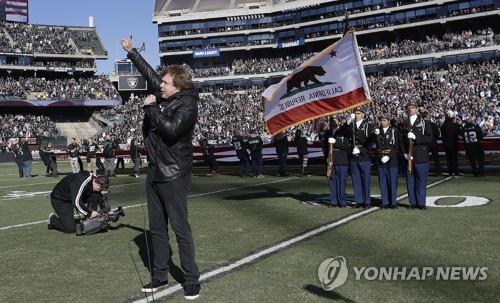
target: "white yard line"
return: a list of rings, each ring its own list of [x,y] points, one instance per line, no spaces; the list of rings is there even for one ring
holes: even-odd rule
[[[208,195],[235,190],[252,187],[256,187],[269,184],[278,183],[290,180],[295,178],[285,178],[287,179],[282,179],[268,182],[253,184],[236,187],[228,188],[220,190],[209,192],[189,195],[188,198],[192,198],[197,197]],[[19,227],[23,227],[33,225],[44,223],[47,223],[47,220],[41,220],[43,221],[38,221],[20,224],[2,227],[0,227],[0,231]],[[129,208],[139,207],[147,204],[142,202],[141,204],[137,204],[123,207],[124,209]],[[122,184],[113,186],[114,187],[136,184],[144,183],[145,182],[141,182],[137,183]],[[0,199],[0,201],[19,199],[20,198],[10,198],[8,199]]]
[[[39,185],[54,184],[61,180],[59,179],[55,179],[54,181],[50,182],[36,183],[24,184],[20,184],[4,186],[0,186],[0,189],[9,188],[20,188],[28,186]],[[22,182],[26,180],[20,178],[16,180],[20,180]]]
[[[18,199],[35,196],[37,195],[33,195],[29,196],[25,195],[25,196],[14,197],[4,198],[0,199],[0,201],[16,200]],[[113,188],[125,186],[131,185],[145,183],[143,182],[135,182],[133,183],[127,183],[123,184],[113,185]],[[42,194],[37,194],[40,195],[44,195]],[[47,192],[50,193],[51,191]]]
[[[368,209],[361,211],[339,220],[327,224],[288,240],[279,243],[273,246],[250,255],[236,261],[236,262],[226,265],[205,273],[200,276],[200,282],[221,274],[232,271],[242,266],[253,262],[268,255],[297,243],[308,239],[316,235],[338,226],[344,224],[378,210],[381,208],[373,207]],[[179,283],[163,290],[148,296],[142,299],[134,301],[134,303],[147,303],[154,299],[158,299],[172,294],[183,289]],[[433,187],[451,179],[451,176],[428,185],[427,188]],[[397,198],[398,201],[407,197],[407,194],[403,194]]]

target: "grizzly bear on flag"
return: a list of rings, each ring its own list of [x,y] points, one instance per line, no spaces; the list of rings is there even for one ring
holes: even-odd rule
[[[300,89],[301,87],[306,86],[309,82],[313,82],[317,84],[322,83],[315,76],[322,76],[326,74],[325,70],[320,66],[308,66],[301,71],[293,75],[287,82],[287,94],[294,88]]]

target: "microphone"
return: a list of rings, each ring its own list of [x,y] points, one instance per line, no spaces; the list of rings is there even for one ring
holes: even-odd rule
[[[158,92],[154,92],[153,94],[156,98],[156,100],[159,104],[160,99],[162,99],[162,95],[161,91],[156,91]]]

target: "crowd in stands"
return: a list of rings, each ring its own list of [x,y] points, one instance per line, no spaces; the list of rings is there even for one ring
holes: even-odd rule
[[[443,69],[432,67],[414,70],[401,70],[388,74],[369,75],[367,78],[374,102],[368,108],[368,118],[374,122],[381,113],[389,113],[393,118],[403,119],[406,114],[403,109],[409,101],[417,100],[422,110],[429,112],[431,120],[442,124],[446,111],[453,110],[460,121],[470,116],[482,128],[487,136],[500,136],[500,66],[499,61],[486,61],[479,63],[450,65]],[[196,146],[203,138],[219,144],[228,144],[236,131],[246,134],[257,132],[265,141],[271,139],[265,130],[260,96],[264,88],[259,86],[247,89],[209,89],[200,93],[199,110],[199,121],[196,127],[193,142]],[[136,96],[123,105],[100,111],[101,116],[111,121],[110,125],[93,138],[101,145],[104,141],[105,135],[109,134],[119,143],[125,144],[133,137],[143,145],[142,130],[143,111],[141,98]],[[53,135],[58,135],[55,126],[47,117],[35,116],[8,115],[0,116],[1,130],[0,137],[13,137],[36,136],[47,132]],[[302,129],[309,130],[310,126],[304,125]],[[345,114],[336,117],[342,119]]]
[[[50,137],[56,137],[60,135],[55,123],[47,116],[27,115],[16,115],[9,114],[5,115],[0,115],[0,125],[2,126],[0,129],[0,139],[13,138],[37,137],[41,136]]]
[[[0,77],[0,96],[5,98],[10,97],[23,100],[29,99],[36,100],[95,100],[120,99],[119,93],[106,75],[97,76],[84,78],[63,78],[51,79],[28,77],[30,78],[20,77],[15,78],[11,77]]]
[[[195,77],[202,78],[212,77],[217,76],[221,76],[230,75],[231,71],[231,69],[227,66],[218,66],[210,68],[197,68],[193,70],[189,65],[185,64],[183,64],[184,68],[186,68],[191,75]]]
[[[445,34],[441,37],[432,36],[425,39],[425,41],[417,41],[406,39],[388,44],[379,43],[371,47],[360,47],[360,55],[364,61],[401,57],[465,49],[495,45],[500,45],[500,34],[495,34],[491,28],[486,28],[475,31],[466,31],[450,33]],[[193,69],[185,65],[190,71],[194,78],[202,78],[220,76],[251,74],[258,74],[291,71],[308,59],[317,53],[305,53],[298,56],[290,56],[271,58],[235,59],[230,66],[226,65],[220,65],[214,68],[197,68]]]
[[[278,43],[296,41],[299,37],[291,36],[283,40],[278,34],[270,33],[265,38],[248,36],[231,39],[223,38],[212,38],[206,43],[199,42],[180,45],[171,43],[159,48],[162,52],[175,51],[187,51],[204,48],[219,48],[242,47],[258,45],[274,45]],[[438,16],[434,13],[427,14],[393,18],[375,18],[371,16],[361,16],[355,23],[356,30],[360,31],[390,27],[415,22],[429,20],[433,20],[439,17],[451,17],[459,15],[472,14],[487,11],[495,10],[495,4],[483,5],[485,6],[468,9],[462,9],[450,11],[448,16]],[[309,39],[342,34],[344,30],[343,27],[337,27],[321,25],[313,25],[305,28],[304,33],[304,38]],[[297,20],[285,20],[282,24],[276,23],[271,24],[274,26],[281,26],[295,24]],[[225,31],[229,29],[233,30],[232,27],[220,27],[218,31]],[[171,35],[176,37],[177,33],[189,32],[191,31],[177,31]],[[260,24],[261,28],[267,28],[269,24]]]
[[[388,44],[380,43],[372,47],[360,47],[360,53],[363,61],[367,61],[397,57],[401,57],[449,51],[472,48],[483,47],[500,44],[500,35],[494,33],[490,27],[476,32],[469,31],[465,31],[458,33],[452,33],[444,34],[440,39],[435,36],[426,37],[425,41],[417,41],[405,39],[401,41]]]
[[[107,53],[97,36],[96,32],[92,30],[91,31],[87,30],[72,30],[68,32],[70,36],[78,47],[79,47],[81,51],[87,50],[91,50],[92,54],[97,55],[107,55]]]
[[[86,50],[90,50],[93,55],[107,55],[99,39],[95,30],[79,30],[61,26],[39,25],[27,24],[15,22],[0,21],[0,48],[0,52],[13,53],[33,53],[56,54],[66,54],[73,55]]]
[[[14,45],[12,45],[10,49],[3,50],[6,52],[38,53],[57,54],[75,54],[77,50],[75,46],[67,39],[66,33],[66,29],[62,27],[57,27],[36,25],[11,22],[2,22],[2,26],[14,41]]]
[[[499,60],[470,64],[460,64],[450,65],[444,70],[433,67],[417,70],[399,70],[390,75],[374,75],[367,77],[368,82],[374,103],[372,109],[373,116],[383,113],[389,113],[396,118],[401,118],[405,115],[404,106],[410,101],[418,101],[421,107],[430,113],[432,120],[439,123],[443,122],[445,113],[449,110],[454,111],[457,117],[463,120],[467,117],[473,117],[476,123],[480,125],[488,136],[500,136],[500,93],[500,64]]]
[[[123,105],[116,106],[111,109],[101,110],[99,114],[111,122],[102,132],[92,138],[99,144],[103,144],[105,140],[106,135],[111,135],[116,142],[123,144],[128,143],[128,139],[135,138],[138,144],[143,145],[142,126],[142,122],[144,115],[142,108],[143,104],[142,99],[138,96],[132,96],[128,102]]]
[[[241,131],[245,133],[256,131],[260,133],[264,133],[263,114],[261,99],[262,87],[257,88],[251,88],[244,90],[234,90],[214,89],[213,91],[200,94],[200,101],[198,105],[199,118],[193,141],[197,144],[202,138],[220,143],[230,143],[235,131]]]
[[[376,74],[367,76],[373,102],[368,108],[370,121],[376,122],[379,114],[388,113],[394,118],[401,120],[406,116],[404,108],[409,101],[418,101],[422,111],[428,111],[432,121],[442,123],[448,110],[453,110],[460,121],[472,116],[476,123],[481,126],[487,136],[500,136],[500,73],[500,63],[496,61],[485,61],[480,63],[450,65],[442,69],[435,67],[421,69],[396,71],[391,74]],[[206,89],[200,93],[199,112],[199,121],[196,127],[193,142],[197,146],[202,138],[221,144],[229,143],[236,130],[246,134],[257,132],[265,141],[270,139],[270,135],[266,133],[263,118],[261,99],[262,87],[255,87],[247,89]],[[121,117],[126,123],[116,126],[107,133],[116,133],[122,143],[132,136],[140,138],[142,116],[141,101],[136,98],[133,102],[107,111],[108,118]],[[307,125],[300,127],[306,131],[311,128]],[[341,119],[347,114],[341,114],[336,117]]]

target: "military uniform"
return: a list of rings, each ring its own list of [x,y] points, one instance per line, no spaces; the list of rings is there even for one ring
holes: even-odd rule
[[[401,147],[401,140],[399,131],[395,127],[389,126],[385,128],[380,127],[375,133],[376,153],[376,159],[379,181],[382,203],[382,207],[386,208],[388,207],[397,208],[397,188],[398,166],[399,152]]]
[[[330,196],[330,205],[334,207],[338,206],[341,207],[345,207],[347,203],[346,190],[346,180],[348,175],[349,161],[349,154],[350,148],[348,136],[348,127],[342,127],[333,134],[333,132],[329,132],[329,138],[334,138],[333,149],[333,160],[332,175],[329,180]]]
[[[356,208],[362,206],[367,207],[371,207],[370,186],[370,180],[371,164],[369,150],[372,140],[373,127],[365,120],[361,120],[359,124],[355,121],[351,125],[352,129],[351,130],[355,135],[355,142],[353,142],[353,135],[349,136],[351,150],[350,157],[350,164]],[[353,153],[356,147],[359,149],[359,153],[355,154]]]
[[[417,207],[421,209],[425,208],[426,202],[427,182],[429,170],[428,156],[429,150],[428,146],[431,142],[432,138],[432,132],[431,125],[423,119],[421,115],[416,115],[416,117],[412,124],[411,116],[406,122],[406,132],[404,148],[406,157],[413,157],[412,173],[406,172],[408,196],[411,208]],[[408,155],[409,140],[408,135],[409,131],[415,135],[415,139],[413,141],[413,151],[411,155]]]

